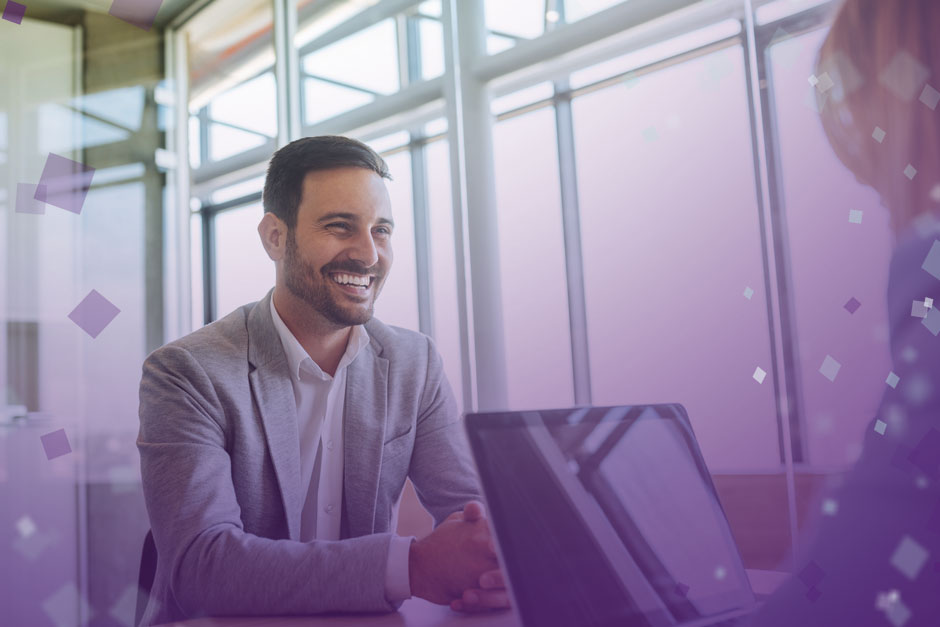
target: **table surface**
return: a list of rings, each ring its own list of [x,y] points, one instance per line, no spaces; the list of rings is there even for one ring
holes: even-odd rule
[[[380,614],[348,614],[304,616],[248,617],[234,617],[202,618],[173,623],[174,627],[336,627],[340,626],[377,627],[520,627],[521,623],[513,610],[471,614],[463,614],[452,611],[449,607],[436,605],[422,599],[414,598],[404,602],[398,613]],[[755,593],[759,599],[768,596],[784,581],[788,574],[776,571],[748,570],[747,573]]]

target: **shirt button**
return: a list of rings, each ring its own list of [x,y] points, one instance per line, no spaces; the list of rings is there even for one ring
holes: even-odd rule
[[[331,440],[327,442],[327,449],[329,450],[333,450],[334,446],[334,444],[332,440]]]
[[[327,514],[331,514],[334,508],[334,507],[331,503],[324,508],[324,510]]]

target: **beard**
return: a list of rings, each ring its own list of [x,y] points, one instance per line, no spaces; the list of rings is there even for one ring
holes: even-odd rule
[[[327,263],[319,270],[302,258],[297,247],[295,236],[291,229],[287,237],[285,256],[285,284],[289,292],[309,305],[330,322],[340,327],[346,327],[364,324],[373,317],[375,300],[384,281],[384,273],[376,268],[370,269],[351,261]],[[366,309],[341,305],[337,300],[329,284],[332,280],[328,273],[342,271],[360,274],[374,273],[375,277],[372,287],[372,296]]]

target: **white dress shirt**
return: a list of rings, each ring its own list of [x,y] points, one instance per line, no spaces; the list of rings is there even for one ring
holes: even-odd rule
[[[344,462],[343,417],[345,404],[346,368],[369,342],[369,335],[361,324],[352,327],[345,353],[332,377],[321,369],[307,353],[279,316],[272,297],[271,302],[271,314],[286,355],[297,409],[302,493],[306,494],[301,519],[301,541],[322,540],[336,541],[340,539]],[[386,596],[393,604],[411,597],[408,566],[408,557],[412,538],[394,536],[390,544],[386,572]]]

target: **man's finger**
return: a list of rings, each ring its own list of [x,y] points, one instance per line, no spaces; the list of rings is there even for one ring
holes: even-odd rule
[[[484,611],[508,608],[510,605],[508,594],[504,589],[493,590],[471,589],[464,591],[462,598],[454,600],[451,604],[451,608],[457,611],[470,613]]]
[[[494,589],[503,589],[506,587],[504,577],[502,571],[498,569],[489,571],[482,574],[479,580],[480,587],[487,590]]]
[[[466,522],[474,522],[481,519],[485,519],[485,508],[479,501],[470,501],[465,506],[463,512],[463,517]]]

